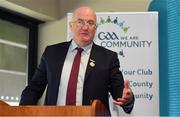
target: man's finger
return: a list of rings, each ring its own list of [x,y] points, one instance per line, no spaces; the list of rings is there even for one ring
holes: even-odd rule
[[[128,101],[128,100],[121,98],[116,99],[118,100],[113,100],[113,103],[117,105],[125,105]]]
[[[117,101],[119,102],[126,103],[128,100],[129,99],[123,98],[118,98]]]
[[[124,105],[124,103],[120,102],[114,100],[113,103],[117,105],[121,105],[120,106]]]
[[[125,89],[129,89],[129,82],[130,81],[126,80],[124,82],[124,87]]]

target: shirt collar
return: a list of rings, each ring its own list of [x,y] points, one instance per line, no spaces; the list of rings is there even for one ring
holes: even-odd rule
[[[83,52],[86,52],[84,53],[89,54],[93,44],[93,42],[91,43],[86,46],[82,47],[83,48]],[[72,38],[71,46],[70,44],[70,49],[72,52],[75,51],[75,50],[78,46]]]

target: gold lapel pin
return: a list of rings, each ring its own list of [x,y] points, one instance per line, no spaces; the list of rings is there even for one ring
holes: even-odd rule
[[[88,64],[92,67],[95,67],[95,61],[91,59],[90,58],[90,63]]]
[[[95,63],[91,62],[90,63],[89,65],[92,67],[95,67]]]

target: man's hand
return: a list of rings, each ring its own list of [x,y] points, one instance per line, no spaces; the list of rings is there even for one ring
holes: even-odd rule
[[[121,106],[125,105],[129,103],[133,100],[133,93],[130,87],[129,86],[129,82],[130,81],[126,80],[124,82],[124,87],[123,91],[122,98],[116,98],[118,99],[113,101],[114,103],[115,104]]]

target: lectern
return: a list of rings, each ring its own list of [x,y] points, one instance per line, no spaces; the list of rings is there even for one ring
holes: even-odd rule
[[[0,116],[104,116],[108,115],[108,111],[107,110],[102,103],[98,100],[94,100],[91,105],[75,106],[11,106],[4,102],[0,100]]]

